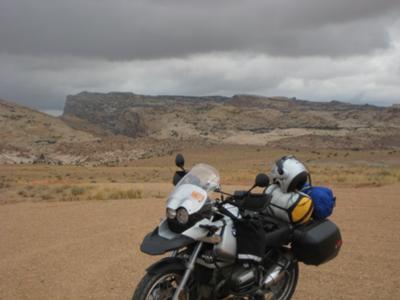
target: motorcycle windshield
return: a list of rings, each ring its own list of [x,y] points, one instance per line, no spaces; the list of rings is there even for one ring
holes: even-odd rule
[[[174,189],[170,195],[168,199],[167,206],[171,206],[176,207],[180,205],[183,202],[190,199],[196,199],[196,194],[199,201],[202,194],[205,196],[219,188],[220,184],[220,177],[218,171],[213,167],[209,165],[205,164],[197,164],[181,179]]]
[[[176,186],[173,192],[179,189],[179,187],[183,185],[188,184],[194,185],[199,187],[206,191],[207,193],[212,192],[219,188],[220,182],[220,177],[218,171],[213,167],[209,165],[205,164],[197,164],[182,178]]]

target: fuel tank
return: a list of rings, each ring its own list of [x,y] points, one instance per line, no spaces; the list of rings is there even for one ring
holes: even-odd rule
[[[231,261],[236,259],[237,244],[235,230],[233,225],[233,221],[230,219],[225,219],[226,225],[221,228],[219,234],[221,238],[220,242],[214,246],[214,253],[218,259],[223,260]]]

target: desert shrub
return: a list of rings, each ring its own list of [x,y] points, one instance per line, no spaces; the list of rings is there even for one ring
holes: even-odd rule
[[[42,196],[41,194],[41,199],[44,200],[50,200],[54,198],[49,194],[43,194]]]
[[[39,192],[42,192],[48,190],[49,187],[46,185],[36,185],[34,189]]]
[[[26,198],[30,196],[28,194],[27,191],[23,190],[20,190],[18,193],[18,195],[23,197]]]
[[[102,200],[105,199],[111,199],[115,200],[122,199],[138,199],[142,198],[142,191],[140,190],[135,189],[123,190],[117,189],[113,189],[111,190],[106,190],[102,192],[98,192],[98,193],[94,195],[94,199]]]
[[[70,189],[72,190],[70,190],[72,195],[77,196],[84,194],[86,191],[86,189],[82,187],[76,186],[75,186]]]
[[[378,172],[374,175],[379,176],[391,176],[392,174],[390,171],[386,170],[382,170]]]
[[[156,195],[154,197],[158,199],[165,198],[165,195],[161,194],[161,193],[159,190]]]
[[[0,189],[7,188],[11,187],[10,186],[10,184],[4,182],[0,182]]]
[[[124,194],[123,191],[119,190],[113,190],[108,194],[108,198],[111,199],[122,199],[124,198]]]
[[[140,190],[135,190],[131,189],[127,191],[126,190],[126,195],[128,199],[138,199],[142,198],[142,191]]]
[[[89,199],[100,200],[105,200],[106,198],[104,191],[99,191],[97,192],[92,196],[89,197]]]
[[[70,187],[65,185],[64,186],[60,186],[55,188],[54,191],[54,192],[58,194],[62,193]]]

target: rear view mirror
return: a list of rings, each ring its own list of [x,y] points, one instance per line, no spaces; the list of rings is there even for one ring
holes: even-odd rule
[[[186,172],[184,171],[176,171],[173,178],[173,185],[176,186],[179,182],[186,174]]]
[[[264,173],[259,173],[256,177],[255,182],[255,186],[260,187],[264,187],[262,188],[268,187],[269,183],[269,177]]]
[[[182,169],[184,168],[185,161],[183,155],[181,154],[177,154],[175,160],[175,162],[176,166]]]

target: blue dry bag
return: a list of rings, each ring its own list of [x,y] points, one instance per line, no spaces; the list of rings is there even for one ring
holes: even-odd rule
[[[336,198],[333,194],[332,190],[326,187],[317,187],[306,184],[300,191],[310,196],[313,202],[314,207],[313,218],[317,220],[325,219],[331,215],[335,206]]]

